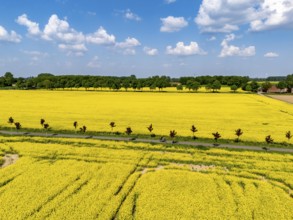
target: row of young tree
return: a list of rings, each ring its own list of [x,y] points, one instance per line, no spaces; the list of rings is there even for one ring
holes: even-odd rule
[[[73,121],[73,126],[76,132],[80,131],[78,132],[84,133],[87,131],[87,127],[84,125],[79,127],[79,125],[77,121]],[[20,122],[15,122],[15,121],[12,117],[8,117],[8,122],[11,126],[15,126],[16,130],[20,130],[22,126],[21,126]],[[244,134],[243,130],[239,128],[239,129],[235,130],[235,133],[234,133],[236,137],[235,142],[240,142],[240,137]],[[46,131],[47,131],[51,128],[49,124],[43,119],[44,118],[40,119],[40,124],[42,128]],[[195,125],[191,125],[190,131],[192,132],[192,139],[195,140],[199,138],[195,135],[198,130],[196,126]],[[177,131],[175,130],[171,130],[170,129],[169,136],[172,140],[172,143],[176,143],[175,137],[177,136]],[[109,124],[112,134],[115,134],[120,135],[121,133],[116,131],[115,133],[114,130],[115,126],[116,128],[116,123],[113,121],[109,123]],[[152,138],[156,137],[155,133],[153,133],[154,129],[153,125],[151,124],[145,128],[149,131]],[[217,131],[217,132],[212,133],[213,138],[217,143],[219,138],[221,138],[221,134]],[[268,144],[272,144],[274,141],[270,134],[269,135],[265,137],[265,142]],[[125,133],[129,136],[133,133],[133,131],[131,127],[126,127]],[[287,131],[284,136],[288,139],[288,143],[292,137],[291,131]],[[166,138],[162,136],[160,139],[161,142],[165,142]],[[133,141],[136,138],[132,138]]]

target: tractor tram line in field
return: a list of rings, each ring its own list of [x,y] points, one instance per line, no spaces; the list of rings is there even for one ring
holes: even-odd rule
[[[293,203],[293,155],[268,152],[237,151],[215,148],[178,147],[181,143],[188,144],[180,141],[172,145],[158,140],[158,144],[146,143],[152,140],[121,138],[112,140],[108,136],[106,141],[97,136],[68,135],[64,137],[60,134],[41,136],[33,132],[24,135],[20,132],[16,134],[3,131],[0,134],[0,152],[2,156],[12,152],[19,155],[19,160],[15,163],[0,170],[0,198],[3,203],[0,209],[0,219],[112,219],[174,219],[179,216],[185,219],[230,219],[245,216],[245,218],[266,219],[292,219],[293,215],[292,207]],[[14,177],[17,172],[19,176]]]
[[[150,139],[136,138],[122,137],[100,136],[81,135],[73,134],[57,134],[59,133],[46,134],[38,132],[16,132],[10,131],[0,130],[0,134],[7,135],[23,136],[34,137],[45,137],[68,138],[91,139],[101,140],[114,141],[145,143],[158,144],[172,145],[191,146],[198,147],[198,146],[218,148],[223,148],[239,150],[261,151],[265,151],[285,153],[293,153],[293,149],[285,148],[277,148],[269,147],[271,148],[256,146],[250,146],[231,144],[216,144],[208,143],[193,141],[194,142],[188,141],[179,141],[175,143],[166,140],[162,142],[162,140]]]

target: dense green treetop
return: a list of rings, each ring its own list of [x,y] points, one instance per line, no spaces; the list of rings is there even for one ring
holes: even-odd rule
[[[0,79],[0,87],[15,87],[19,89],[53,89],[78,88],[82,87],[86,89],[90,88],[99,89],[108,88],[116,91],[122,89],[127,90],[131,88],[138,91],[146,87],[150,88],[151,91],[157,89],[162,90],[167,87],[173,86],[176,87],[179,85],[178,89],[185,88],[196,92],[200,87],[204,87],[208,90],[218,91],[222,86],[228,86],[235,91],[236,87],[248,91],[257,92],[261,85],[265,91],[271,86],[268,80],[260,85],[257,81],[251,79],[247,76],[201,76],[189,77],[171,78],[168,76],[154,76],[146,78],[138,78],[134,75],[117,77],[118,76],[105,76],[83,75],[58,75],[56,76],[50,73],[42,73],[35,77],[21,78],[14,78],[13,74],[7,71]],[[293,86],[293,74],[286,77],[268,77],[274,79],[283,79],[277,85],[278,88],[288,88],[290,91]]]

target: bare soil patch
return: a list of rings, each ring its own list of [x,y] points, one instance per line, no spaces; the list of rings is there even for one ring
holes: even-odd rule
[[[3,168],[4,168],[15,163],[19,158],[19,155],[17,154],[6,154],[3,158],[4,162],[2,166],[0,167]]]
[[[148,172],[148,168],[144,168],[142,171],[142,174],[144,174]]]
[[[156,170],[154,171],[158,171],[164,169],[164,166],[160,165],[154,169]]]
[[[215,166],[213,165],[208,166],[204,165],[195,165],[191,164],[190,167],[192,171],[205,171],[215,168]]]
[[[293,95],[269,95],[269,97],[283,101],[288,103],[293,104]]]
[[[209,165],[193,164],[186,164],[176,163],[172,163],[172,164],[180,167],[189,166],[191,171],[206,171],[212,169],[216,168],[215,167],[215,165]]]

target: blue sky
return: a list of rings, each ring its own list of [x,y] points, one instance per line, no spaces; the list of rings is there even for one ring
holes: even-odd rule
[[[285,75],[293,73],[293,0],[49,0],[2,0],[0,6],[0,76],[9,70],[16,76],[33,76],[43,72],[58,74],[128,75],[134,74],[140,77],[156,75],[168,75],[174,77],[204,75],[247,75],[253,77],[265,77],[271,75]]]

